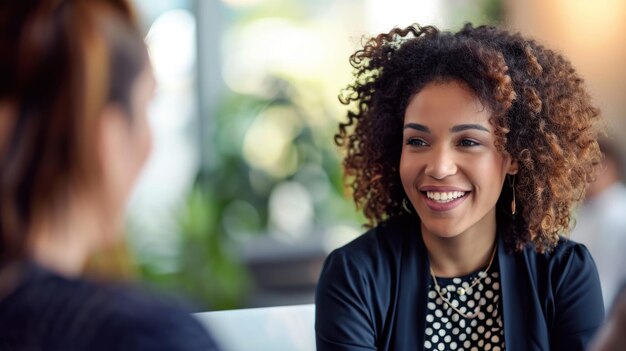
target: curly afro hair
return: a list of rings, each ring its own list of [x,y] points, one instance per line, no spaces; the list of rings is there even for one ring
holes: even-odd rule
[[[532,40],[496,27],[466,25],[456,33],[440,31],[436,27],[413,25],[403,29],[398,28],[370,39],[349,58],[354,71],[354,81],[338,96],[342,104],[352,106],[346,122],[340,125],[334,141],[347,151],[344,161],[346,181],[351,187],[357,207],[362,208],[370,226],[375,226],[389,219],[408,214],[401,208],[405,195],[398,172],[402,145],[403,117],[410,98],[429,82],[457,80],[466,84],[492,112],[490,121],[494,127],[498,151],[508,153],[519,162],[519,170],[515,180],[517,215],[511,215],[512,187],[505,186],[496,205],[497,222],[503,233],[508,251],[520,250],[531,242],[538,252],[550,251],[556,244],[560,236],[569,232],[571,223],[570,214],[583,195],[585,186],[594,176],[594,166],[602,158],[597,144],[599,111],[592,103],[581,78],[565,58]]]

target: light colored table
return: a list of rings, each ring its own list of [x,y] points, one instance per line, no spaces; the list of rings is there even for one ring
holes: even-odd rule
[[[246,351],[250,350],[273,351],[310,351],[315,350],[314,317],[315,313],[315,305],[302,305],[260,308],[221,311],[198,313],[194,315],[210,330],[212,335],[225,351]]]

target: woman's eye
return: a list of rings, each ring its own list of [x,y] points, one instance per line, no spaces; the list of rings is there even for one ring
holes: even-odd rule
[[[414,146],[427,146],[427,144],[423,139],[417,138],[409,138],[407,141],[407,145]]]
[[[463,139],[459,142],[459,146],[467,147],[478,146],[480,145],[480,143],[470,139]]]

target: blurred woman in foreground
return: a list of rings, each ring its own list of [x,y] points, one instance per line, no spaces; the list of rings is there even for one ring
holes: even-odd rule
[[[125,0],[28,1],[2,1],[0,5],[0,180],[0,349],[107,349],[131,349],[206,350],[215,349],[214,343],[199,323],[183,310],[128,287],[99,285],[79,278],[84,264],[90,254],[119,240],[127,198],[149,154],[151,139],[146,114],[155,86],[147,52],[132,9]]]

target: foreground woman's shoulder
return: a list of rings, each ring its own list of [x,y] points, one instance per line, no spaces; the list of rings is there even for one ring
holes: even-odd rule
[[[0,349],[95,350],[191,350],[203,349],[208,350],[216,349],[214,342],[203,327],[193,317],[184,306],[173,299],[150,293],[137,286],[103,284],[79,278],[70,278],[59,275],[35,264],[24,265],[22,277],[12,292],[0,300]]]
[[[109,328],[124,339],[123,345],[140,350],[164,349],[181,350],[194,350],[198,349],[217,350],[216,346],[208,332],[193,316],[185,305],[178,300],[149,292],[137,287],[128,287],[111,288],[109,297],[112,301],[110,305],[110,318],[104,322],[105,328]]]

